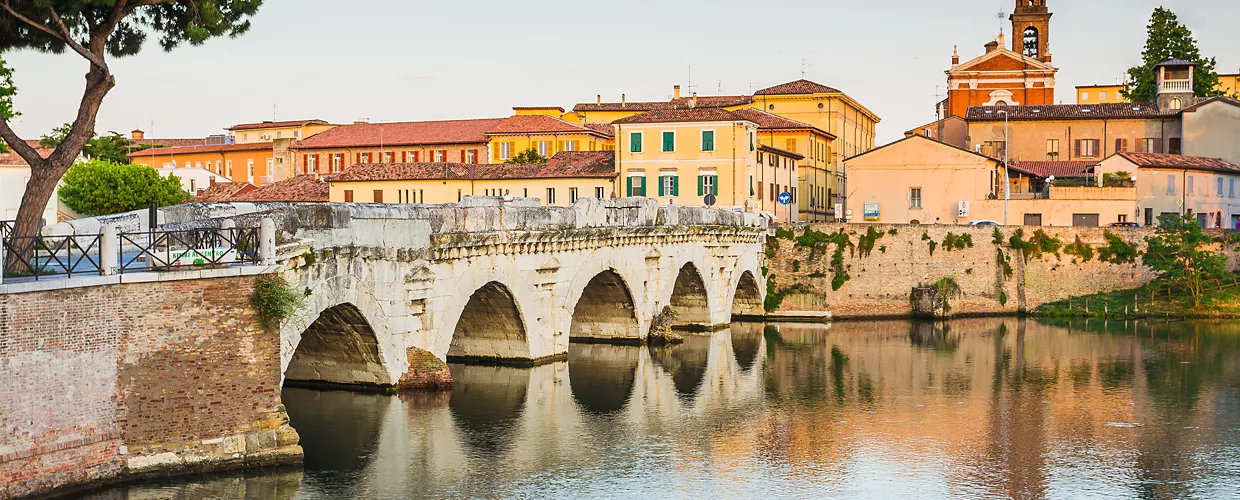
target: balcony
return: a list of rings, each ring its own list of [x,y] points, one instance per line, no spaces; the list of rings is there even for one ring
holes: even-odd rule
[[[1168,79],[1160,83],[1160,92],[1166,93],[1169,92],[1192,92],[1193,88],[1191,79],[1181,79],[1175,80]]]

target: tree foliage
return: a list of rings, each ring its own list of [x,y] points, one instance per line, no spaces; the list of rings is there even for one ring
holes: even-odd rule
[[[514,156],[505,162],[510,164],[525,163],[546,163],[549,158],[540,155],[536,149],[531,147]]]
[[[12,100],[17,91],[12,79],[12,69],[8,67],[2,53],[0,53],[0,120],[9,120],[19,115],[14,108]],[[0,153],[8,152],[4,140],[0,137]]]
[[[1200,305],[1204,284],[1209,280],[1221,278],[1226,272],[1227,259],[1225,255],[1210,249],[1214,239],[1204,233],[1190,215],[1167,214],[1160,217],[1155,236],[1147,238],[1148,246],[1143,258],[1145,265],[1158,272],[1158,279],[1170,284],[1180,285],[1186,288],[1192,296],[1195,306]]]
[[[154,202],[159,206],[173,205],[189,199],[189,195],[182,191],[180,179],[173,174],[162,178],[157,171],[147,166],[121,164],[100,160],[94,160],[74,164],[65,175],[59,193],[60,198],[72,209],[85,215],[94,216],[105,215],[141,209]]]
[[[1168,9],[1159,7],[1154,10],[1147,28],[1147,39],[1142,55],[1142,65],[1128,69],[1129,82],[1122,94],[1133,103],[1153,103],[1157,95],[1157,87],[1155,66],[1168,60],[1178,59],[1196,63],[1194,74],[1194,91],[1197,96],[1217,95],[1218,78],[1215,58],[1207,58],[1202,56],[1191,31],[1178,21],[1176,14]]]
[[[128,138],[117,132],[113,131],[105,135],[92,137],[83,148],[81,153],[88,159],[104,160],[116,163],[128,164],[132,161],[127,155],[131,152],[150,148],[146,145],[135,145]],[[67,123],[53,129],[50,133],[43,135],[40,140],[40,147],[47,149],[54,149],[64,140],[71,128],[71,124]]]
[[[44,157],[13,131],[8,121],[15,115],[11,102],[13,91],[7,69],[0,72],[0,107],[10,108],[7,113],[0,113],[0,138],[30,165],[31,173],[13,231],[14,236],[32,236],[38,231],[42,209],[49,200],[57,184],[93,137],[97,114],[104,98],[115,85],[115,78],[110,69],[108,58],[138,54],[148,37],[154,37],[166,52],[182,44],[199,45],[214,37],[225,36],[235,37],[248,31],[251,25],[249,18],[257,12],[263,0],[3,0],[0,4],[0,52],[27,49],[57,54],[71,51],[88,63],[80,104],[69,130],[50,155]]]

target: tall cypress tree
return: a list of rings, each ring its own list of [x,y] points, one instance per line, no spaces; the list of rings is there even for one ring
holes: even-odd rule
[[[1122,93],[1133,103],[1153,103],[1156,99],[1157,87],[1155,66],[1168,60],[1179,59],[1195,63],[1194,80],[1194,91],[1197,96],[1209,96],[1217,94],[1218,76],[1216,70],[1216,59],[1202,57],[1191,30],[1179,22],[1174,12],[1159,6],[1154,11],[1147,29],[1147,39],[1142,56],[1143,65],[1128,69],[1129,81]]]

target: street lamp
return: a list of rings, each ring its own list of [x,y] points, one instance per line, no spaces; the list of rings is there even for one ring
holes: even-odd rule
[[[1004,219],[1003,223],[1006,227],[1008,223],[1008,201],[1010,198],[1010,178],[1008,169],[1010,156],[1009,151],[1010,147],[1009,140],[1010,133],[1009,126],[1009,122],[1010,114],[1005,110],[999,110],[998,113],[1004,115],[1005,119],[1005,126],[1004,167]]]

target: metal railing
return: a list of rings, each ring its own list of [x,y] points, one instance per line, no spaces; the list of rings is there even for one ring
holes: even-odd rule
[[[8,238],[11,234],[16,223],[16,221],[8,221],[0,220],[0,238]]]
[[[3,275],[9,278],[32,277],[36,280],[53,275],[65,275],[70,278],[75,274],[99,274],[101,261],[101,235],[88,235],[86,236],[60,236],[6,237],[0,240],[0,249],[5,253]]]
[[[121,273],[139,271],[166,271],[236,264],[259,264],[259,228],[204,229],[175,231],[162,231],[120,234],[120,264],[117,270]]]
[[[259,227],[242,228],[215,228],[175,231],[152,231],[132,233],[118,233],[107,230],[98,235],[15,237],[0,238],[0,260],[4,278],[20,278],[33,277],[36,281],[50,276],[105,275],[116,273],[184,270],[241,265],[255,265],[261,262]]]

